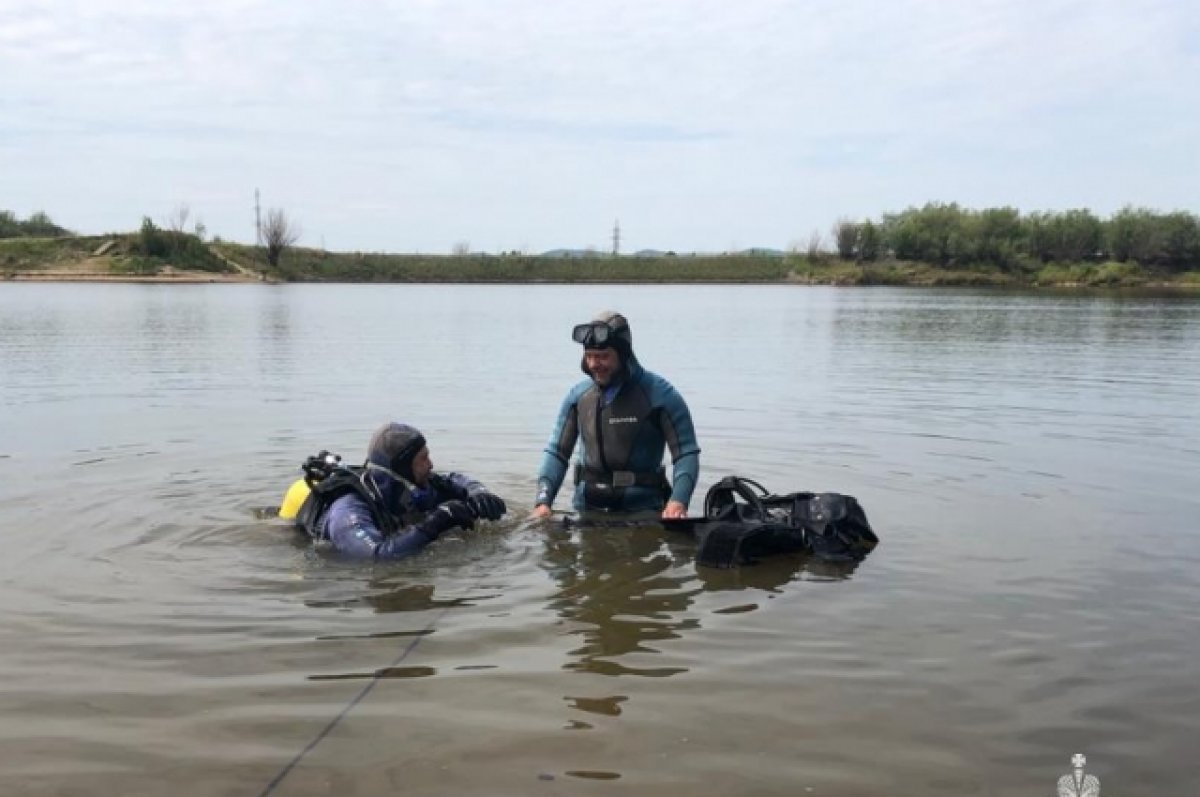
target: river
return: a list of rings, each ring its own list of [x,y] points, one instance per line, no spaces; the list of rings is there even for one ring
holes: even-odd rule
[[[0,793],[30,795],[505,795],[1048,795],[1079,751],[1108,794],[1195,794],[1200,730],[1200,301],[1168,297],[778,286],[122,285],[0,284],[0,673]],[[858,497],[882,542],[858,567],[835,569],[793,556],[724,571],[696,566],[692,543],[657,528],[575,530],[527,521],[536,470],[563,394],[582,376],[569,327],[608,307],[628,315],[641,363],[672,381],[690,405],[704,454],[695,514],[708,486],[727,473],[750,476],[776,491],[837,491]],[[372,567],[324,556],[269,515],[305,456],[325,447],[358,461],[374,427],[394,418],[424,430],[437,468],[471,473],[509,501],[507,520],[443,539],[412,560]]]

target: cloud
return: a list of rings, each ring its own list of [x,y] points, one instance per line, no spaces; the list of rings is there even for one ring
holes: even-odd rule
[[[1085,204],[1104,212],[1127,202],[1174,208],[1192,200],[1198,170],[1192,144],[1200,130],[1200,90],[1183,76],[1200,74],[1200,13],[1192,3],[1055,0],[958,4],[920,0],[887,3],[683,0],[584,2],[269,2],[233,0],[190,6],[135,0],[0,1],[0,200],[21,213],[43,207],[63,223],[87,230],[133,227],[142,214],[160,215],[177,202],[190,202],[216,232],[245,240],[247,199],[257,185],[276,203],[303,209],[305,227],[349,248],[445,250],[463,238],[482,248],[598,244],[619,215],[633,247],[722,248],[735,238],[746,244],[783,245],[846,214],[872,216],[931,199],[1042,208]],[[102,203],[72,182],[106,187]],[[1125,176],[1120,184],[1096,178],[1105,172]]]

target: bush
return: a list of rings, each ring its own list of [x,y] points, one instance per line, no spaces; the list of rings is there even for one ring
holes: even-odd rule
[[[151,258],[165,264],[200,270],[222,272],[230,268],[212,253],[198,236],[184,232],[161,229],[148,217],[144,217],[140,231],[134,237],[130,248],[135,260],[139,258]],[[138,260],[139,271],[148,268]]]
[[[70,235],[70,231],[54,223],[47,214],[41,211],[35,212],[26,221],[21,221],[9,210],[0,211],[0,238],[33,237],[59,237]]]

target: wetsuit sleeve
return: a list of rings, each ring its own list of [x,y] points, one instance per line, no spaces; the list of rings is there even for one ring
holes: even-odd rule
[[[324,534],[339,553],[353,558],[364,559],[398,559],[415,554],[436,538],[415,524],[386,538],[376,525],[366,504],[355,495],[347,495],[337,500],[330,506],[325,521]]]
[[[578,436],[578,427],[577,402],[578,390],[573,390],[568,393],[561,406],[551,438],[544,451],[544,456],[538,472],[535,505],[552,505],[565,477]]]
[[[700,449],[696,437],[690,412],[683,398],[672,386],[664,383],[664,391],[661,416],[663,433],[672,456],[672,491],[670,499],[688,505],[698,482]]]

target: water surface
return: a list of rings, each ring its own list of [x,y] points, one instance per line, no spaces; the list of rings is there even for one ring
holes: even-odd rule
[[[1200,607],[1200,302],[1175,299],[796,287],[84,285],[0,285],[0,654],[0,794],[385,794],[932,795],[1049,793],[1077,750],[1109,793],[1194,794],[1200,726]],[[539,458],[564,392],[581,376],[569,326],[611,306],[629,316],[642,363],[669,378],[690,402],[703,449],[701,491],[728,472],[754,477],[776,491],[829,490],[857,495],[884,542],[860,567],[840,571],[791,557],[726,572],[695,567],[691,544],[654,527],[581,532],[523,522]],[[438,468],[464,470],[489,484],[517,510],[508,521],[441,541],[413,560],[374,568],[325,558],[259,512],[278,501],[305,455],[327,447],[358,460],[373,427],[394,418],[424,429]]]

